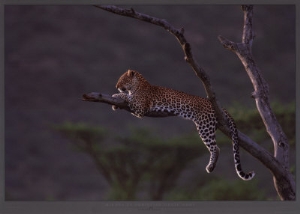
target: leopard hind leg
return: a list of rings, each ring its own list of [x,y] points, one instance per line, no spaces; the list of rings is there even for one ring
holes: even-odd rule
[[[215,167],[219,156],[220,150],[216,143],[216,139],[215,135],[216,129],[216,122],[215,124],[212,120],[209,124],[201,125],[200,125],[196,123],[196,126],[200,137],[210,153],[210,157],[208,165],[206,167],[206,171],[209,173],[213,171]]]

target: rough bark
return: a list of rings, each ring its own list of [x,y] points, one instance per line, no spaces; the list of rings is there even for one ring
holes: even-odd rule
[[[241,6],[244,13],[244,26],[242,39],[242,43],[234,43],[220,36],[219,39],[225,48],[229,49],[237,54],[244,66],[254,87],[253,98],[255,99],[258,110],[265,124],[267,130],[274,144],[274,156],[256,143],[243,133],[239,132],[240,146],[250,153],[253,156],[262,162],[272,173],[274,177],[274,184],[279,196],[283,200],[295,200],[295,180],[289,169],[288,156],[289,145],[285,135],[271,110],[268,99],[268,86],[255,63],[253,58],[251,49],[253,40],[252,26],[253,6]],[[176,37],[182,48],[185,55],[184,59],[193,69],[195,73],[201,80],[205,89],[207,95],[214,107],[220,125],[219,128],[225,135],[230,136],[230,132],[227,123],[220,106],[217,100],[208,76],[203,68],[197,62],[193,56],[190,45],[184,36],[184,28],[176,29],[165,20],[150,16],[145,14],[139,13],[132,9],[124,9],[114,6],[97,6],[97,7],[110,12],[144,21],[162,27]],[[120,108],[132,112],[124,100],[118,100],[110,96],[95,92],[92,93],[83,95],[83,100],[97,102],[101,102],[117,106]],[[153,117],[159,117],[174,116],[174,115],[166,113],[149,112],[146,116]]]

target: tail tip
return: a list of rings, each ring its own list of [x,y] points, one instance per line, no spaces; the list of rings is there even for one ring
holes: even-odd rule
[[[244,176],[240,175],[240,176],[243,180],[248,181],[252,179],[255,175],[255,172],[253,171],[249,172],[248,174],[244,174]]]

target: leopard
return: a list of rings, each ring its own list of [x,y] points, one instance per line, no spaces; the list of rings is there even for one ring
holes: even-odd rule
[[[200,137],[210,153],[209,161],[206,167],[207,173],[211,173],[215,169],[219,155],[220,149],[216,143],[216,132],[218,125],[217,117],[211,101],[207,98],[205,98],[169,88],[150,84],[137,70],[128,69],[119,79],[117,82],[116,87],[119,92],[111,97],[123,99],[128,105],[133,115],[139,118],[143,118],[148,112],[166,112],[185,119],[193,121]],[[246,173],[242,169],[240,160],[239,147],[238,133],[236,125],[233,119],[225,109],[222,109],[228,122],[231,134],[231,138],[233,146],[233,153],[235,169],[238,176],[243,180],[251,180],[255,175],[254,171]],[[113,104],[112,109],[116,110],[118,107]]]

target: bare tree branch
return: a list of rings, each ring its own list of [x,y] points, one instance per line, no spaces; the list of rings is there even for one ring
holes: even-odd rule
[[[205,71],[197,62],[194,58],[191,48],[190,43],[188,43],[184,35],[184,28],[177,29],[170,24],[165,20],[150,16],[149,15],[137,12],[133,8],[129,9],[125,9],[110,5],[108,6],[99,5],[95,5],[95,7],[114,13],[120,15],[133,18],[153,24],[162,27],[176,37],[182,48],[185,55],[184,59],[193,69],[195,73],[201,80],[205,90],[208,98],[212,103],[215,109],[216,113],[219,123],[223,126],[227,126],[227,120],[226,120],[221,107],[217,99],[209,78]],[[229,129],[228,130],[229,133]]]
[[[219,38],[224,47],[234,52],[240,59],[251,81],[254,88],[254,91],[251,96],[255,99],[257,108],[263,121],[268,133],[273,141],[274,147],[274,156],[280,164],[281,168],[285,168],[279,173],[272,170],[274,176],[275,186],[276,189],[281,198],[287,200],[295,200],[295,182],[289,170],[289,146],[287,138],[276,118],[270,106],[269,99],[269,88],[253,58],[251,49],[252,47],[253,35],[252,28],[253,6],[243,5],[242,9],[244,13],[244,26],[242,38],[242,43],[235,43],[226,39],[220,35]],[[289,186],[290,194],[286,194],[287,186]],[[291,181],[288,185],[286,180]],[[287,176],[288,179],[282,179]],[[285,177],[282,173],[285,173]]]
[[[237,54],[244,66],[254,87],[253,97],[255,98],[257,107],[262,117],[268,132],[274,143],[275,154],[273,156],[267,151],[256,143],[243,133],[239,132],[240,145],[247,151],[263,163],[274,175],[275,187],[282,200],[295,200],[295,181],[288,169],[289,165],[288,160],[289,155],[288,152],[289,146],[286,137],[271,110],[268,99],[268,86],[255,63],[251,51],[253,39],[252,24],[253,6],[244,6],[241,7],[244,12],[244,25],[242,39],[242,43],[235,43],[226,39],[221,36],[218,37],[224,47],[232,51]],[[188,62],[193,69],[196,75],[201,79],[207,95],[214,107],[220,125],[219,128],[225,135],[230,136],[230,132],[225,118],[213,90],[208,76],[204,70],[197,62],[193,56],[190,45],[184,36],[184,30],[175,28],[165,20],[160,19],[145,14],[139,13],[132,9],[124,9],[114,6],[105,6],[97,5],[96,7],[116,14],[133,18],[157,25],[165,29],[176,37],[182,48],[185,55],[184,60]],[[102,102],[116,106],[127,111],[131,112],[130,108],[123,101],[117,100],[108,95],[102,95],[99,93],[94,92],[83,96],[83,99],[87,101]],[[151,111],[147,116],[154,117],[159,117],[174,116],[167,113],[158,114]]]
[[[242,5],[242,10],[248,12],[244,13],[244,23],[242,39],[242,43],[247,44],[250,46],[248,47],[252,47],[252,43],[254,38],[253,34],[252,29],[253,6],[251,5]]]
[[[88,94],[83,94],[82,99],[83,101],[98,102],[105,103],[111,105],[113,105],[121,109],[128,111],[132,113],[133,112],[129,107],[127,102],[122,99],[113,97],[109,95],[96,92],[92,92]],[[145,115],[145,116],[150,117],[160,117],[177,116],[169,112],[158,112],[152,111],[154,112],[147,112]]]

